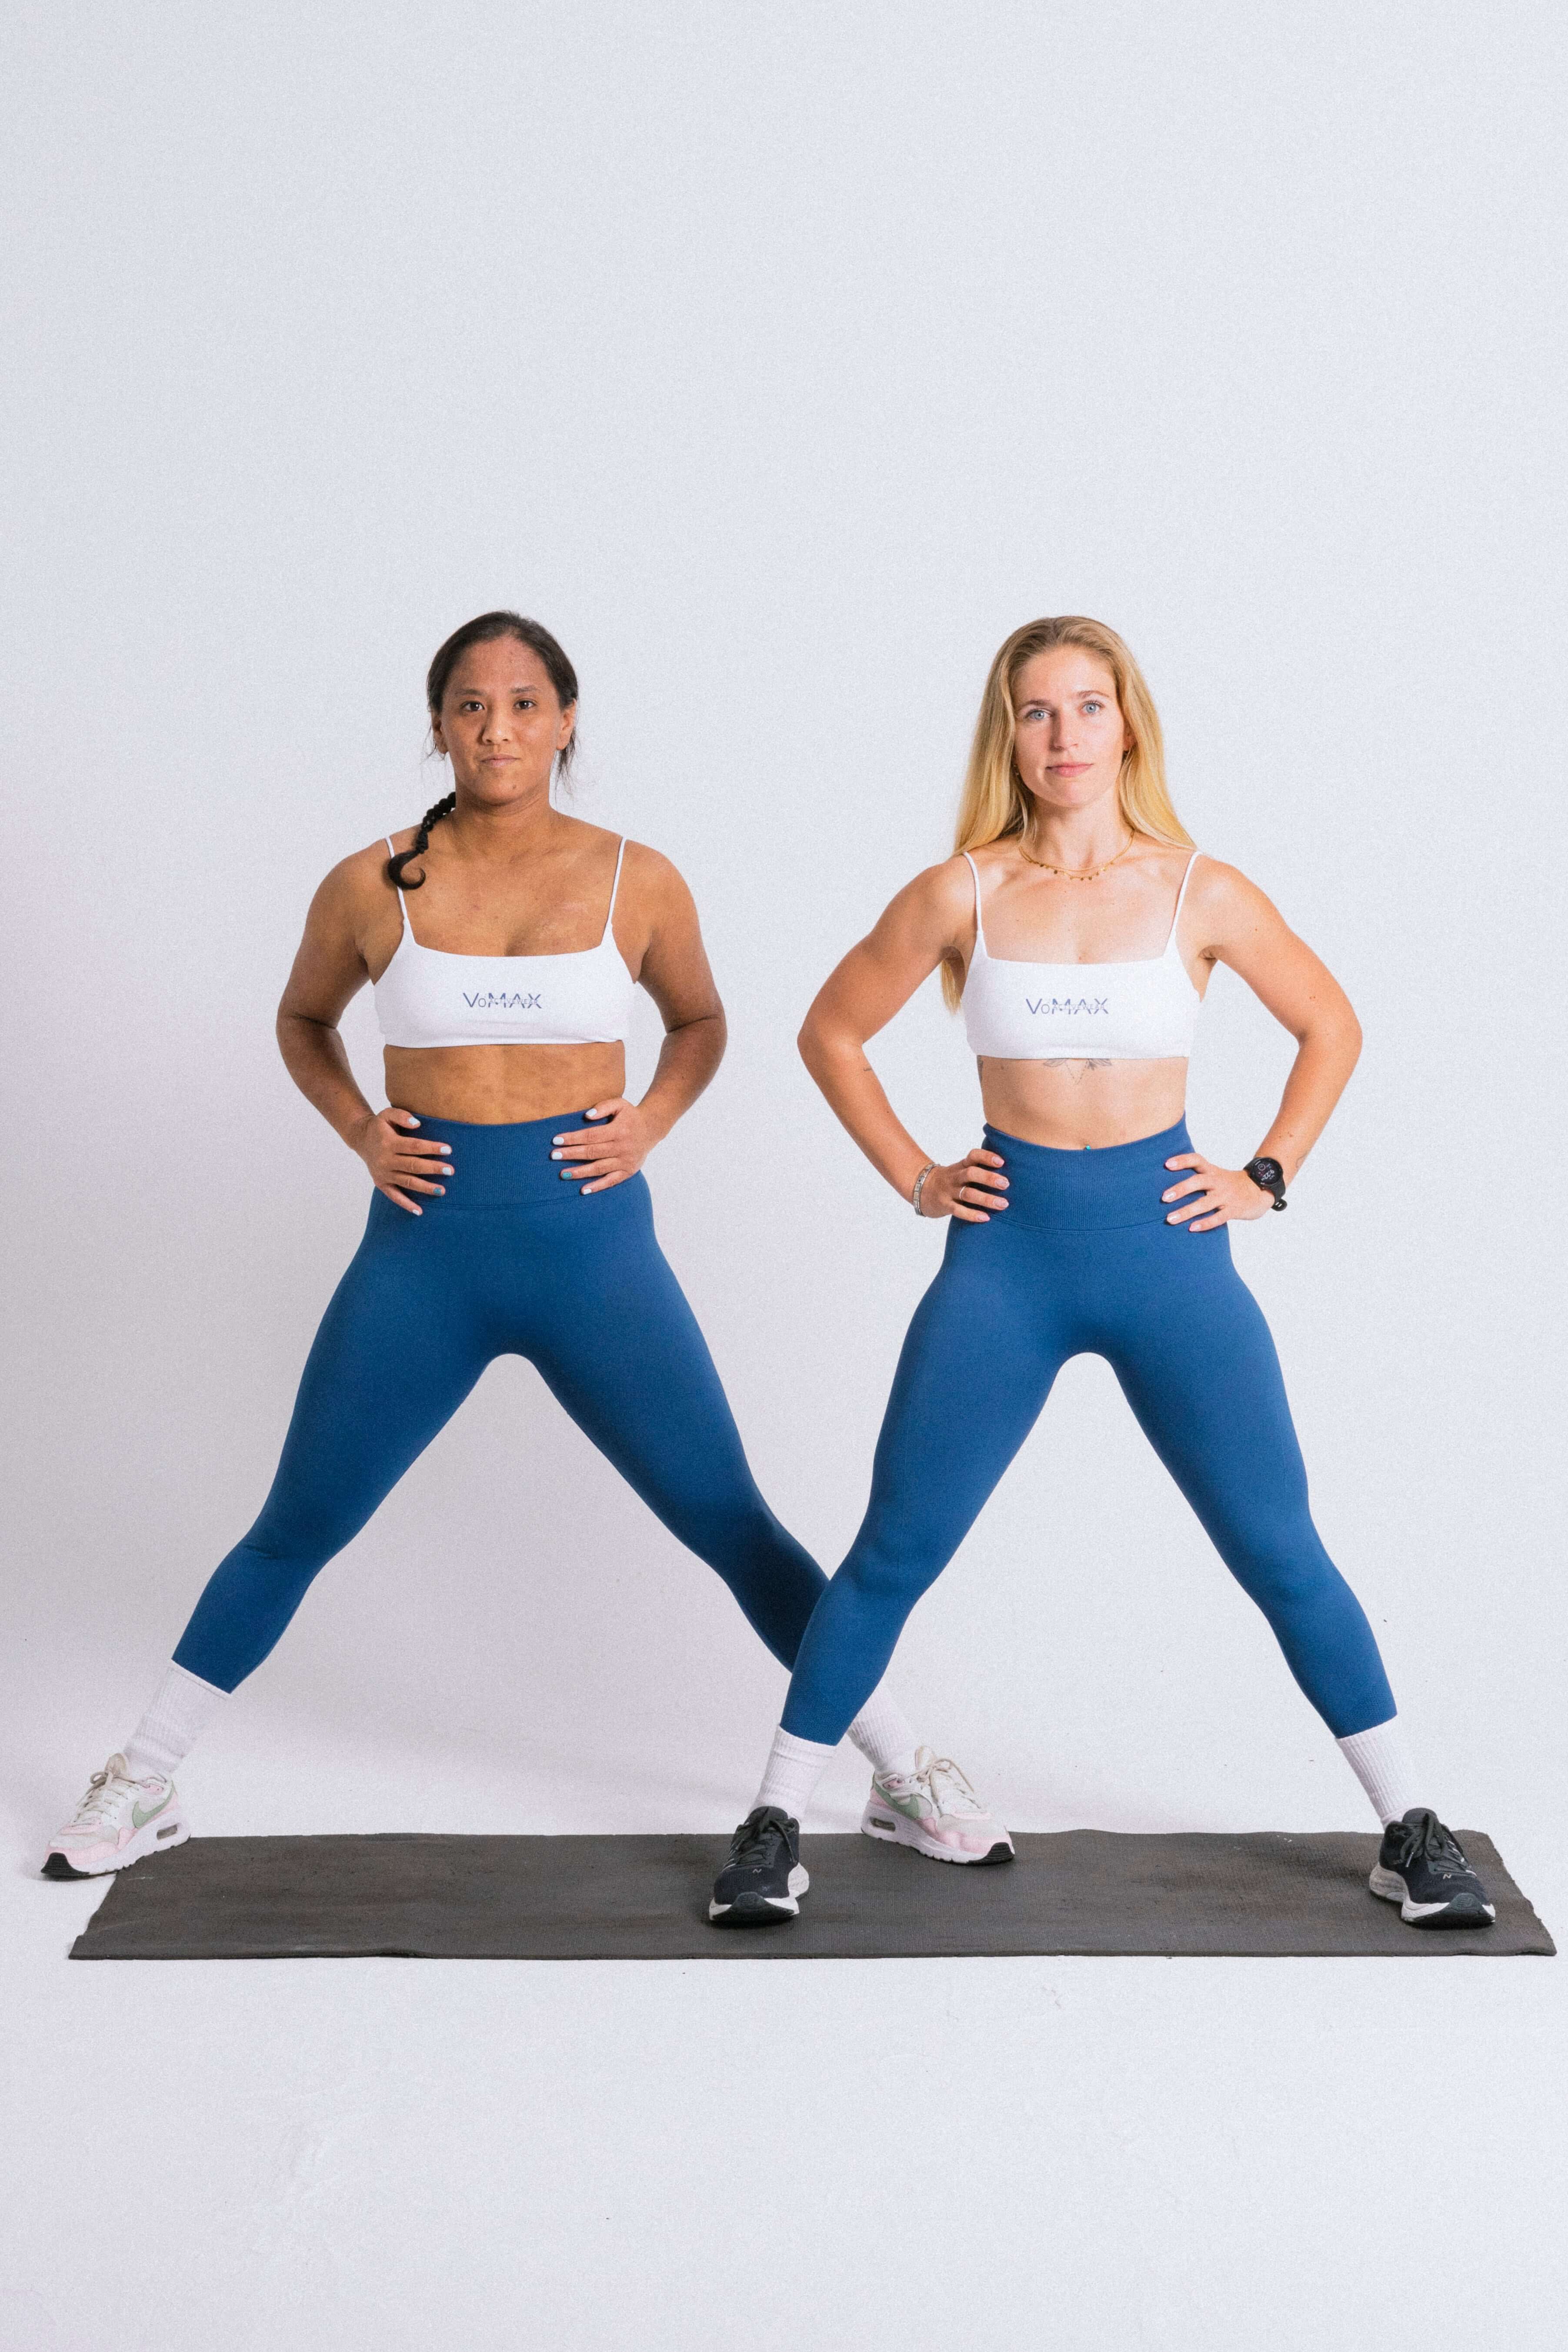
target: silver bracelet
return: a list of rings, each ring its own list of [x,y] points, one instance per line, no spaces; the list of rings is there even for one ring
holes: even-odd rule
[[[924,1184],[936,1167],[934,1162],[927,1162],[914,1180],[911,1195],[912,1206],[917,1216],[922,1215],[921,1200]]]

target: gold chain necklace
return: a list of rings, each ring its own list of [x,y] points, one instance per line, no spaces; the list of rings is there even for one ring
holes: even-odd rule
[[[1095,868],[1080,870],[1062,868],[1033,856],[1023,845],[1021,836],[1018,845],[1020,853],[1028,863],[1062,878],[1085,882],[1096,879],[1128,853],[1136,838],[1136,834],[1130,834],[1129,840],[1112,857]]]

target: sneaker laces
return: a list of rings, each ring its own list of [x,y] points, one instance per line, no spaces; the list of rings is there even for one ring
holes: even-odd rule
[[[919,1776],[925,1783],[939,1813],[960,1816],[984,1816],[985,1809],[962,1769],[950,1758],[933,1758]]]
[[[1474,1874],[1456,1838],[1433,1812],[1426,1811],[1420,1815],[1418,1826],[1406,1825],[1403,1858],[1406,1864],[1422,1859],[1436,1876],[1444,1878],[1470,1877]]]
[[[117,1802],[116,1784],[129,1782],[129,1775],[115,1772],[112,1768],[119,1759],[110,1759],[104,1768],[93,1774],[74,1815],[75,1822],[82,1823],[102,1820],[109,1816]]]
[[[769,1808],[744,1822],[736,1832],[732,1840],[729,1860],[731,1865],[758,1866],[771,1864],[776,1853],[778,1841],[784,1835],[782,1817],[776,1809]]]

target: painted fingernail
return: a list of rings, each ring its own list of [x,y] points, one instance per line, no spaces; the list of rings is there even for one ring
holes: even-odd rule
[[[437,1195],[440,1197],[444,1197],[446,1189],[444,1185],[437,1185],[435,1189]]]
[[[409,1115],[407,1122],[410,1127],[416,1128],[421,1125],[420,1120],[416,1117]]]
[[[562,1150],[556,1150],[552,1151],[551,1157],[552,1160],[560,1160],[563,1156]]]
[[[564,1142],[564,1137],[562,1135],[557,1135],[552,1139],[552,1144],[559,1145]]]
[[[445,1143],[440,1143],[437,1148],[439,1154],[450,1157],[450,1146]]]

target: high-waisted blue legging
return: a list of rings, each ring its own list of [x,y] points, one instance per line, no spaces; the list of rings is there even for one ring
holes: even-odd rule
[[[352,1539],[500,1354],[529,1358],[566,1411],[664,1524],[722,1577],[762,1641],[788,1665],[826,1580],[820,1568],[773,1517],[752,1479],[720,1379],[688,1303],[656,1240],[644,1178],[586,1196],[549,1159],[556,1119],[484,1127],[425,1118],[423,1136],[450,1144],[453,1167],[445,1198],[429,1197],[417,1219],[376,1193],[363,1239],[326,1312],[305,1368],[277,1475],[258,1522],[213,1573],[174,1654],[177,1664],[218,1687],[230,1690],[268,1655],[321,1567]]]
[[[1079,1352],[1109,1360],[1135,1415],[1235,1577],[1266,1614],[1299,1684],[1337,1738],[1387,1721],[1395,1706],[1366,1615],[1326,1553],[1310,1514],[1306,1477],[1271,1338],[1258,1305],[1234,1268],[1226,1229],[1199,1234],[1166,1223],[1167,1157],[1192,1150],[1184,1122],[1163,1133],[1103,1150],[1072,1152],[1037,1147],[987,1128],[985,1144],[1005,1158],[1008,1207],[982,1225],[952,1222],[942,1267],[917,1310],[903,1347],[875,1457],[871,1501],[852,1549],[818,1604],[799,1651],[783,1720],[792,1735],[836,1743],[885,1670],[908,1614],[952,1557],[1033,1425],[1063,1362]]]

